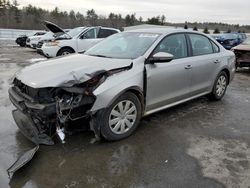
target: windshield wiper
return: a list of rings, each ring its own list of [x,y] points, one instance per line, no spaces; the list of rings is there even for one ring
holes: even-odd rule
[[[111,58],[113,57],[103,55],[95,54],[88,54],[86,55],[99,57],[107,58]]]

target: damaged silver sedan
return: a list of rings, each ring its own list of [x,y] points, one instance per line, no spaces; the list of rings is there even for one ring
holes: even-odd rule
[[[227,51],[213,39],[200,33],[183,30],[155,29],[147,29],[145,30],[137,30],[116,34],[104,40],[84,53],[53,59],[26,67],[16,74],[12,86],[9,90],[10,99],[17,109],[13,113],[14,118],[22,133],[29,139],[37,144],[45,144],[50,145],[54,143],[52,138],[56,133],[63,140],[67,131],[84,122],[89,122],[90,128],[98,139],[102,137],[108,140],[119,140],[129,136],[134,132],[142,117],[201,96],[207,95],[216,100],[220,100],[224,95],[228,85],[233,78],[235,69],[235,56],[231,51]]]

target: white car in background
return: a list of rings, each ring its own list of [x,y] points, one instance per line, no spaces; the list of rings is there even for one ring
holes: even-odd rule
[[[26,42],[26,46],[30,47],[34,49],[36,49],[37,45],[40,40],[50,40],[54,39],[54,35],[53,37],[54,33],[52,32],[47,32],[47,33],[41,36],[32,36],[27,38]]]
[[[36,49],[37,48],[40,41],[47,42],[53,40],[57,37],[64,34],[65,33],[71,30],[69,29],[58,29],[58,26],[55,25],[49,22],[45,21],[44,23],[45,27],[50,31],[45,33],[47,34],[45,34],[41,36],[32,36],[27,38],[26,42],[26,46],[30,47],[34,49]]]
[[[72,53],[76,53],[85,51],[107,37],[120,32],[120,30],[112,28],[100,27],[101,26],[93,27],[78,27],[71,30],[67,33],[63,31],[64,30],[54,24],[49,22],[47,22],[46,27],[47,27],[51,30],[53,30],[49,27],[57,28],[57,30],[66,33],[59,37],[55,38],[55,40],[48,42],[43,43],[41,49],[39,49],[39,53],[42,54],[47,57],[53,57],[70,54]]]

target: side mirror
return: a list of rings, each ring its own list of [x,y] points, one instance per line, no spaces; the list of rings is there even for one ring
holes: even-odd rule
[[[172,54],[164,52],[159,52],[153,55],[153,56],[149,58],[149,63],[153,64],[154,63],[164,63],[172,61],[174,58],[174,56]]]

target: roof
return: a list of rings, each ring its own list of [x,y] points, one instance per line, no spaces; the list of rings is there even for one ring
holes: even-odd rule
[[[172,26],[159,25],[147,24],[139,24],[141,25],[138,25],[123,27],[125,32],[126,31],[138,29],[142,29],[153,28],[176,28]]]
[[[163,34],[178,33],[183,32],[188,33],[186,32],[191,33],[199,33],[201,32],[194,31],[183,29],[167,28],[148,28],[146,29],[138,29],[126,31],[124,32],[137,32],[148,33]]]

